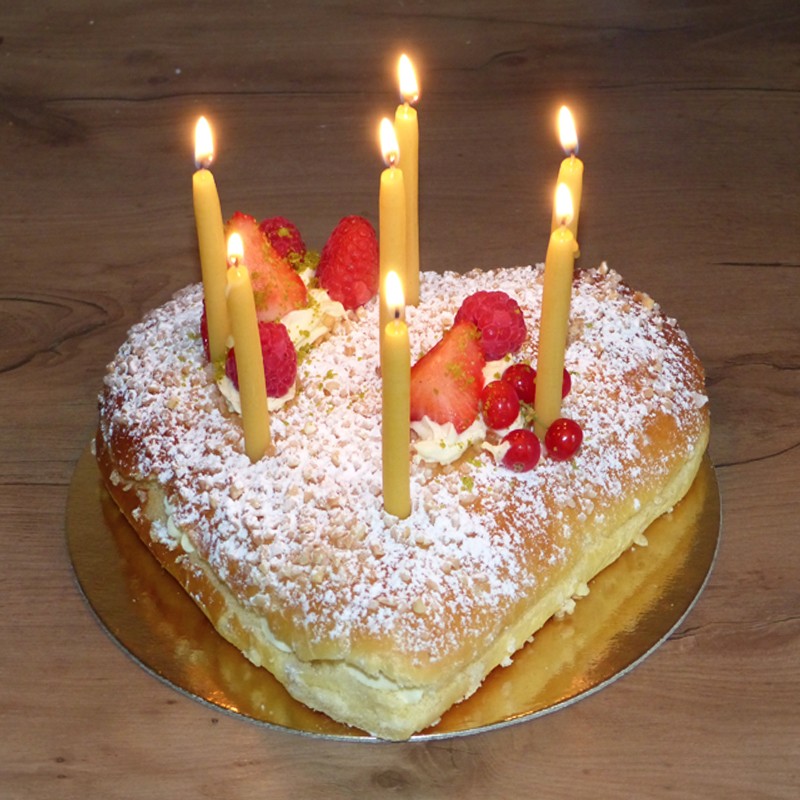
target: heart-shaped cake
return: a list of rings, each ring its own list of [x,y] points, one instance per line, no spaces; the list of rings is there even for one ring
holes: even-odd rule
[[[208,363],[201,334],[203,289],[190,285],[134,327],[109,368],[102,393],[95,451],[109,491],[155,557],[174,575],[219,631],[252,661],[270,670],[295,698],[339,720],[384,738],[403,739],[435,722],[447,708],[475,691],[492,668],[508,662],[545,622],[586,593],[589,580],[643,537],[648,525],[679,502],[694,480],[708,442],[709,419],[702,367],[682,331],[648,296],[632,290],[606,265],[575,273],[565,363],[572,385],[562,402],[562,415],[578,425],[583,439],[569,458],[544,445],[536,466],[519,473],[505,465],[504,433],[483,424],[465,426],[418,420],[411,436],[411,514],[402,520],[385,512],[382,498],[381,395],[378,300],[326,318],[321,334],[300,348],[294,387],[271,414],[272,452],[253,464],[245,453],[242,426],[219,366]],[[464,300],[480,292],[500,292],[516,301],[525,324],[515,352],[485,366],[486,384],[516,363],[536,365],[543,278],[541,266],[455,273],[422,273],[419,305],[406,311],[413,362],[431,352],[453,326]],[[523,412],[516,424],[532,427]]]

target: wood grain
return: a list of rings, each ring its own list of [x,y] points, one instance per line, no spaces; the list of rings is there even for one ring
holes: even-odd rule
[[[5,7],[0,17],[0,226],[4,264],[0,274],[0,515],[2,530],[0,645],[0,784],[3,798],[382,797],[796,798],[800,789],[800,536],[800,335],[800,252],[797,133],[800,116],[800,14],[793,0],[745,2],[451,2],[266,4],[245,0],[183,4],[157,0],[57,4],[33,0]],[[106,364],[132,322],[199,274],[191,216],[192,128],[199,112],[213,117],[220,149],[215,171],[226,213],[283,214],[297,221],[311,245],[321,247],[337,219],[349,212],[377,216],[378,119],[395,108],[395,58],[405,48],[421,70],[421,261],[432,269],[527,263],[544,259],[551,194],[560,155],[554,128],[557,107],[567,101],[576,113],[586,174],[581,223],[581,264],[607,261],[679,319],[707,366],[713,423],[711,452],[723,494],[722,549],[709,586],[683,626],[655,655],[616,684],[564,711],[501,731],[448,741],[379,746],[317,741],[259,728],[186,699],[130,662],[97,625],[75,586],[64,542],[64,512],[71,473],[96,424],[95,400]]]

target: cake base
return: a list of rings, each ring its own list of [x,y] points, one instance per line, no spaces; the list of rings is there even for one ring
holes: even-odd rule
[[[684,619],[705,586],[717,552],[720,530],[719,492],[713,468],[707,455],[691,490],[673,511],[655,521],[647,531],[648,547],[634,547],[590,582],[590,594],[577,602],[574,614],[549,621],[528,645],[514,655],[512,666],[494,669],[474,695],[447,711],[438,724],[411,737],[415,740],[451,737],[488,730],[549,713],[608,685],[650,655]],[[181,587],[150,555],[104,488],[94,456],[88,447],[78,462],[71,485],[66,522],[68,548],[80,588],[104,629],[145,669],[191,697],[266,726],[332,739],[378,740],[361,731],[336,722],[296,701],[268,671],[254,666],[240,652],[221,637]]]

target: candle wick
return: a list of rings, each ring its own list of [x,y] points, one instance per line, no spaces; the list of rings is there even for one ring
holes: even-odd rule
[[[400,308],[398,307],[394,309],[394,316],[395,320],[399,320],[401,315]]]
[[[213,156],[208,155],[196,159],[195,164],[197,169],[208,169],[211,165],[213,161]]]

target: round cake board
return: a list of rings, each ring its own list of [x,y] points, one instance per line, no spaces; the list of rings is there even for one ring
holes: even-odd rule
[[[681,624],[703,590],[712,569],[719,544],[721,523],[719,490],[714,470],[707,455],[689,493],[672,511],[654,522],[646,532],[647,546],[635,546],[589,583],[590,593],[576,602],[574,613],[550,620],[514,657],[510,666],[496,668],[474,695],[447,711],[438,724],[413,736],[412,740],[445,738],[490,730],[553,712],[610,684],[645,659]],[[269,672],[250,663],[238,650],[223,639],[181,587],[150,555],[105,489],[94,457],[87,446],[76,467],[70,487],[66,521],[67,545],[80,589],[102,626],[138,664],[176,689],[196,699],[265,726],[328,739],[378,741],[366,733],[334,721],[296,701]]]

